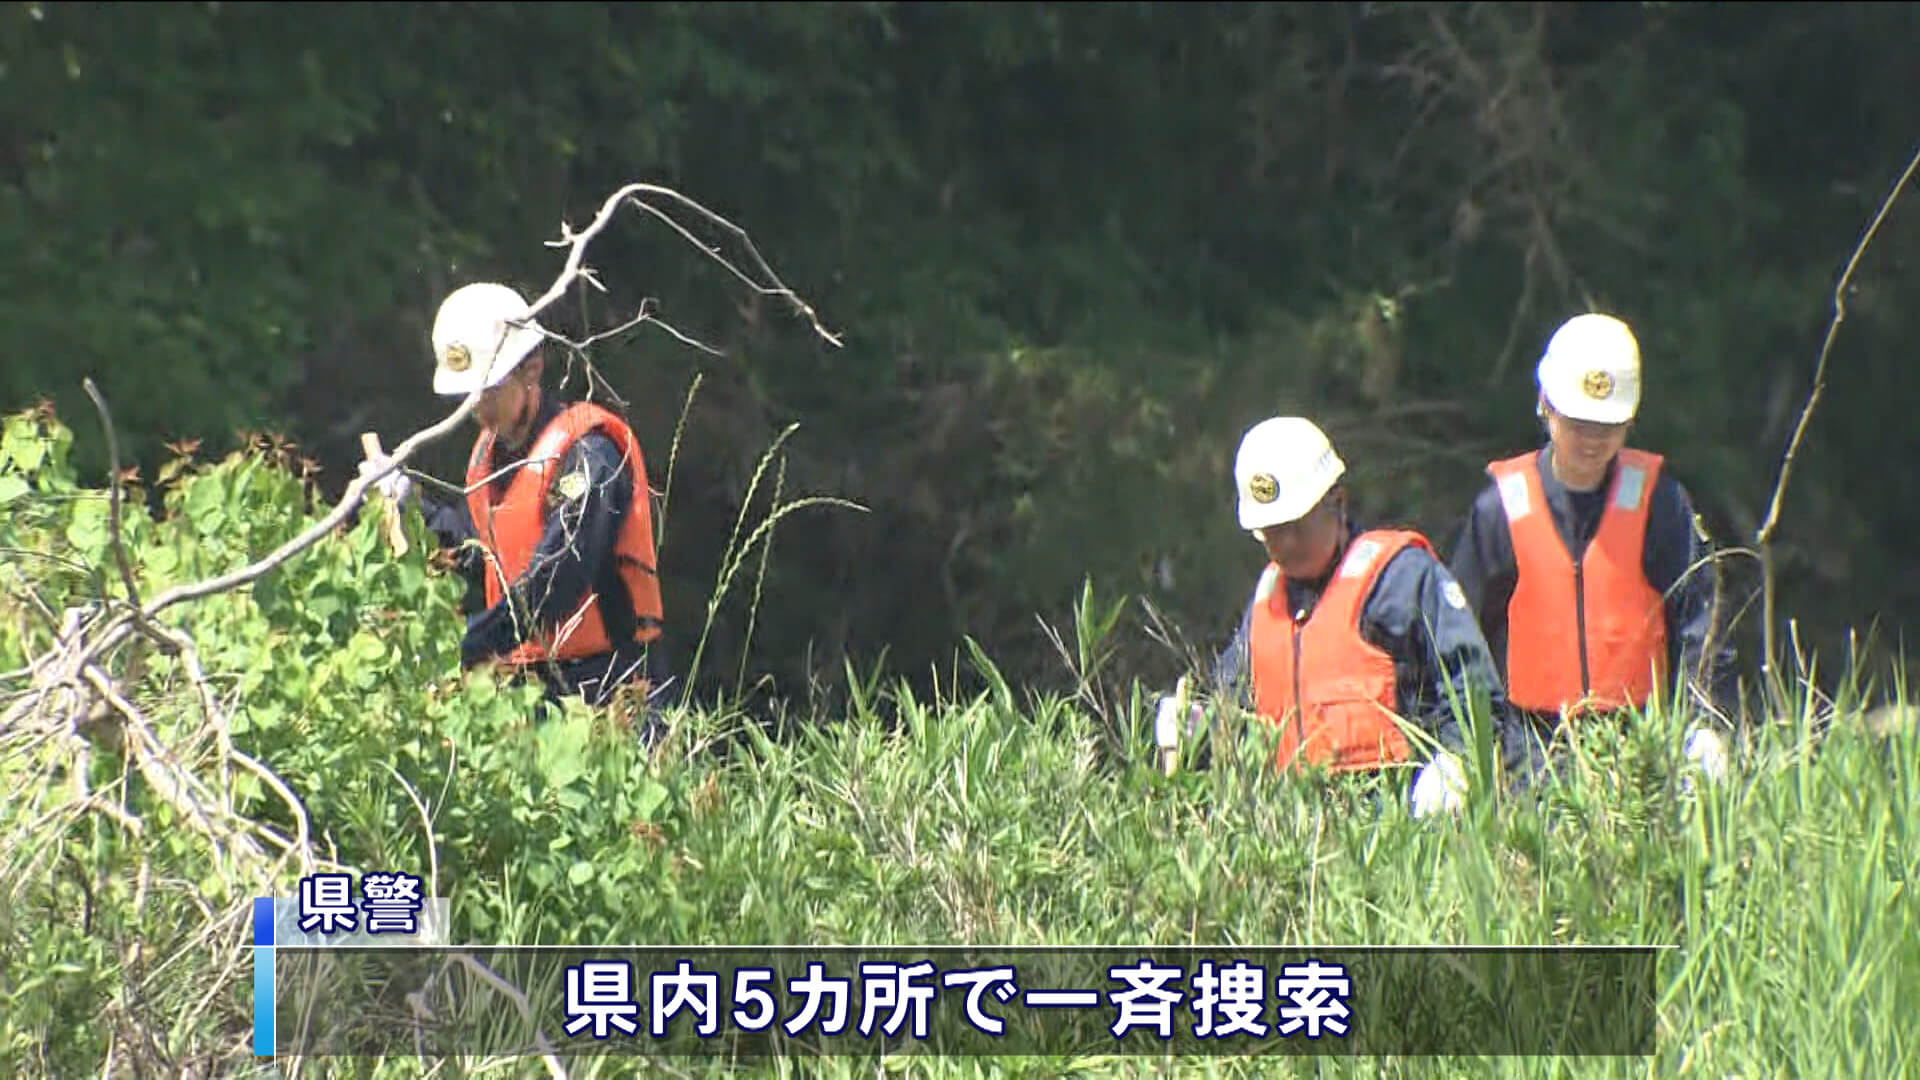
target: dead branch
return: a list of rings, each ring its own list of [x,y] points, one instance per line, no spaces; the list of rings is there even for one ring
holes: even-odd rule
[[[569,248],[561,274],[546,292],[532,304],[526,320],[531,321],[560,298],[575,281],[584,279],[599,287],[591,269],[582,266],[590,241],[606,228],[622,204],[627,201],[660,219],[751,288],[766,295],[784,297],[796,306],[822,338],[838,347],[842,340],[823,326],[814,311],[775,276],[740,227],[671,189],[649,184],[629,184],[609,197],[586,229],[576,234],[563,222],[561,240],[548,242],[548,246]],[[150,617],[178,603],[226,591],[253,582],[334,531],[360,504],[366,489],[392,469],[403,465],[417,450],[451,432],[476,406],[483,390],[475,388],[454,412],[435,424],[406,438],[394,449],[387,467],[355,478],[332,510],[320,521],[267,556],[236,571],[209,580],[168,590],[145,609]],[[648,193],[677,200],[742,238],[757,265],[772,283],[769,287],[753,280],[717,251],[698,241],[681,225],[659,209],[634,197]]]
[[[743,228],[683,195],[670,189],[648,184],[632,184],[611,196],[584,236],[590,236],[604,226],[621,201],[631,199],[634,205],[661,220],[690,243],[699,248],[741,282],[761,296],[784,298],[803,315],[817,334],[837,348],[843,344],[841,338],[824,327],[814,309],[780,281]],[[642,194],[653,194],[678,202],[735,236],[753,260],[755,266],[772,285],[763,285],[740,270],[714,248],[701,243],[676,221],[657,208],[636,197]],[[574,248],[569,257],[569,268],[576,267],[585,247],[581,245]],[[545,299],[555,298],[565,286],[558,282]],[[568,241],[563,228],[562,242],[549,242],[549,246],[559,246]]]
[[[1892,186],[1855,248],[1835,286],[1832,296],[1833,314],[1816,361],[1811,388],[1785,452],[1766,516],[1755,535],[1755,547],[1759,550],[1762,564],[1763,672],[1770,674],[1774,671],[1775,647],[1776,580],[1772,541],[1781,513],[1785,491],[1812,415],[1824,392],[1829,357],[1840,326],[1846,317],[1845,295],[1863,255],[1899,196],[1920,169],[1920,148],[1916,150],[1910,162]]]
[[[109,457],[110,493],[109,524],[110,543],[129,602],[136,609],[140,608],[139,594],[121,535],[120,508],[122,493],[122,478],[116,433],[106,404],[91,377],[82,379],[83,388],[92,400],[99,414],[106,437]]]
[[[636,314],[628,320],[610,329],[593,334],[577,342],[549,331],[549,337],[560,342],[576,352],[583,352],[600,341],[618,336],[641,325],[650,323],[661,328],[678,341],[717,357],[725,355],[722,351],[706,344],[656,318],[651,297],[642,301]]]

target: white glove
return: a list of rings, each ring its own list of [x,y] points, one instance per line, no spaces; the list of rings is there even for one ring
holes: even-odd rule
[[[1155,720],[1155,741],[1157,746],[1164,749],[1178,746],[1180,739],[1179,723],[1180,719],[1180,702],[1178,694],[1167,694],[1159,699]]]
[[[412,481],[401,469],[396,468],[382,476],[374,485],[383,495],[397,504],[404,502],[412,492]],[[393,459],[384,455],[364,459],[359,465],[359,475],[364,477],[390,465]]]
[[[1417,819],[1429,816],[1439,811],[1455,812],[1463,805],[1469,784],[1461,759],[1449,752],[1443,752],[1418,772],[1410,794],[1412,816]]]
[[[1697,766],[1708,779],[1716,782],[1725,778],[1728,770],[1728,751],[1724,740],[1718,732],[1710,728],[1698,727],[1689,731],[1684,744],[1684,754],[1691,763]]]

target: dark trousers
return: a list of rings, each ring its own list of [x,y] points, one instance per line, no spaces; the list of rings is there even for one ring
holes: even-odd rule
[[[564,699],[575,698],[596,709],[608,706],[623,688],[633,687],[641,692],[640,700],[631,702],[638,710],[633,719],[644,740],[650,743],[659,732],[658,705],[665,700],[674,680],[666,674],[658,648],[625,647],[606,654],[573,660],[541,662],[515,670],[515,677],[537,677],[546,690],[544,706],[558,706]],[[545,719],[550,709],[542,708],[537,719]]]

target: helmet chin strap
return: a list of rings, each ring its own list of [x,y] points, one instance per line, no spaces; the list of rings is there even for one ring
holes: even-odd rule
[[[533,414],[538,406],[538,388],[534,387],[526,397],[519,415],[516,419],[516,426],[521,429],[524,438],[527,433],[526,428],[530,425]]]
[[[521,408],[517,411],[514,420],[513,431],[518,437],[510,440],[515,446],[524,445],[532,435],[530,428],[533,417],[539,408],[540,400],[540,387],[535,384],[524,399]]]
[[[1337,507],[1336,526],[1334,534],[1334,543],[1332,555],[1324,574],[1330,576],[1339,564],[1346,551],[1349,538],[1349,511],[1343,496]]]

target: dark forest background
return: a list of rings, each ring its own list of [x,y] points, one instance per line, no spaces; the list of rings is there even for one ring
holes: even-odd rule
[[[656,4],[6,4],[0,22],[0,408],[48,397],[79,434],[78,461],[104,479],[105,450],[79,382],[91,374],[112,404],[124,449],[151,476],[171,439],[200,438],[205,457],[262,428],[295,438],[332,495],[351,477],[363,429],[394,441],[445,413],[429,391],[428,327],[440,297],[463,281],[498,278],[537,296],[561,268],[551,240],[633,179],[670,185],[735,221],[847,345],[832,349],[778,303],[758,300],[656,223],[625,216],[592,250],[607,296],[580,289],[545,320],[575,338],[619,324],[650,296],[673,324],[727,352],[714,359],[649,328],[595,346],[591,359],[627,401],[659,484],[690,379],[704,373],[674,476],[664,553],[668,609],[692,637],[759,456],[792,421],[785,494],[834,493],[873,511],[805,510],[785,520],[776,538],[747,667],[787,688],[840,673],[842,657],[923,680],[971,634],[1015,677],[1038,682],[1061,674],[1035,614],[1060,624],[1087,577],[1101,595],[1145,597],[1208,648],[1224,642],[1263,558],[1232,520],[1231,458],[1244,427],[1273,412],[1304,412],[1331,431],[1369,519],[1421,526],[1446,549],[1488,460],[1535,443],[1532,367],[1554,326],[1590,306],[1622,315],[1640,334],[1648,385],[1634,444],[1665,453],[1723,548],[1748,544],[1762,517],[1828,322],[1834,280],[1920,138],[1916,4]],[[1860,267],[1778,540],[1782,615],[1827,651],[1876,624],[1890,645],[1920,603],[1920,434],[1911,343],[1920,327],[1920,199],[1897,205]],[[705,668],[732,681],[747,620],[744,596],[722,608]],[[471,430],[431,448],[423,465],[456,480]],[[1141,676],[1167,678],[1175,658],[1143,644],[1127,656]],[[1729,560],[1726,585],[1736,605],[1756,587],[1752,561]],[[1758,637],[1756,604],[1738,626],[1749,666]]]

